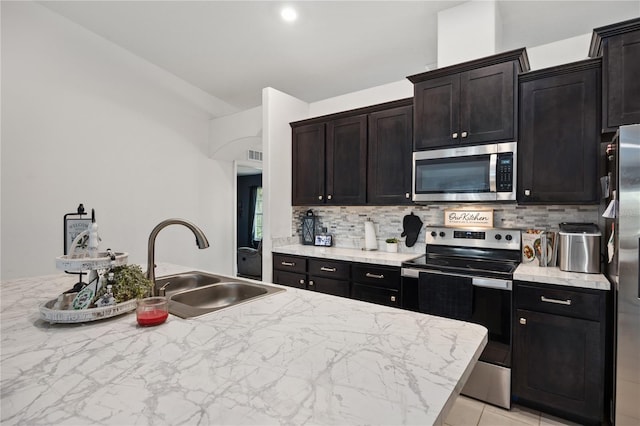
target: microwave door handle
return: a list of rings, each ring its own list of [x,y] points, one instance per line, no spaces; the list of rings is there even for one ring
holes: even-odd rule
[[[489,174],[489,186],[490,192],[494,193],[497,192],[496,178],[497,164],[497,153],[496,155],[495,153],[490,155]]]

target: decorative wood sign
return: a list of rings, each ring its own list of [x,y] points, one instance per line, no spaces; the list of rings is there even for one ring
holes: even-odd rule
[[[470,210],[448,209],[444,211],[444,225],[447,227],[480,227],[493,228],[493,210]]]

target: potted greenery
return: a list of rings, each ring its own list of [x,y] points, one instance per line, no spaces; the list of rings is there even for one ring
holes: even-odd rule
[[[387,239],[386,240],[386,251],[394,253],[398,252],[398,239],[396,238],[389,238]]]

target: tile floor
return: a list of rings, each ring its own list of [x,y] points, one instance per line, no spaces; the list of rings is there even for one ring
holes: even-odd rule
[[[445,425],[450,426],[468,426],[472,425],[479,426],[575,426],[576,424],[529,408],[513,405],[510,411],[493,406],[474,399],[463,396],[459,396],[445,421]]]

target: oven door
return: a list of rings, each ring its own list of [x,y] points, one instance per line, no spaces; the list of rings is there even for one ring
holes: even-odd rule
[[[488,363],[505,367],[510,367],[511,361],[511,331],[512,281],[500,279],[477,277],[445,273],[438,271],[420,271],[418,279],[418,303],[420,312],[476,323],[488,328],[488,343],[479,359]]]
[[[413,152],[413,202],[430,201],[482,201],[515,200],[515,148],[515,143],[485,145],[461,147],[439,150]]]

